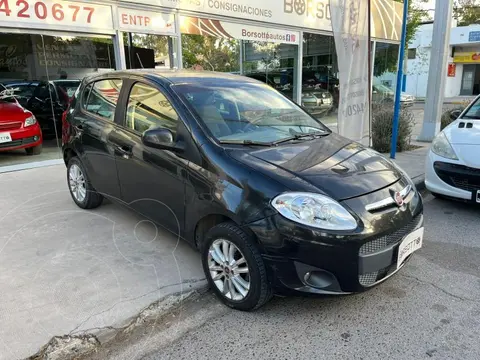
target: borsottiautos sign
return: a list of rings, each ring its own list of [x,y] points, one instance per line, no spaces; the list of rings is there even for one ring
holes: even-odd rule
[[[182,17],[180,19],[180,29],[182,33],[187,34],[205,35],[219,37],[234,39],[249,40],[265,42],[282,43],[298,45],[299,41],[299,33],[294,31],[282,30],[257,26],[230,23],[218,20],[212,20],[194,17]]]

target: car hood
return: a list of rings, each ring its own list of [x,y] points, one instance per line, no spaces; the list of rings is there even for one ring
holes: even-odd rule
[[[13,103],[0,101],[0,122],[6,122],[14,120],[25,120],[26,117],[28,112],[20,105],[18,103],[12,102]]]
[[[236,150],[229,152],[232,157],[268,175],[272,173],[277,180],[282,181],[291,190],[300,190],[292,188],[292,175],[307,182],[324,193],[339,201],[363,195],[391,185],[400,179],[402,174],[391,162],[378,153],[333,133],[328,136],[314,140],[263,149],[247,149],[242,151]]]
[[[447,138],[452,145],[480,145],[480,120],[462,119],[458,119],[449,126],[443,130]],[[461,129],[459,126],[462,123],[464,124]]]

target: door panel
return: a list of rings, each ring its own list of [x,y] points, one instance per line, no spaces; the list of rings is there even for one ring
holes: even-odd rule
[[[115,152],[118,175],[121,186],[122,199],[133,208],[149,218],[162,225],[172,232],[183,237],[184,221],[185,183],[185,168],[188,162],[173,151],[150,148],[144,145],[141,140],[141,133],[151,127],[161,127],[170,129],[176,135],[179,119],[173,107],[163,94],[153,86],[137,83],[132,87],[123,115],[124,127],[119,127],[112,135],[112,142],[116,145]]]
[[[461,88],[460,95],[472,95],[473,91],[475,75],[476,66],[474,65],[466,65],[466,63],[463,67],[463,73],[462,84]]]
[[[88,87],[82,97],[83,100],[81,105],[83,109],[80,116],[75,117],[75,122],[71,124],[76,127],[81,136],[82,152],[82,160],[87,169],[87,173],[94,188],[100,193],[104,195],[119,199],[121,195],[119,185],[115,160],[114,145],[111,141],[111,135],[117,125],[113,121],[117,110],[116,106],[122,85],[122,80],[101,80]]]

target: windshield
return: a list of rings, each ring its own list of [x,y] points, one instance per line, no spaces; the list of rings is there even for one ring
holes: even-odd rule
[[[476,100],[471,106],[468,110],[462,117],[463,118],[476,119],[480,120],[480,97],[476,99]]]
[[[265,144],[279,142],[307,134],[325,134],[330,132],[325,126],[313,118],[296,105],[274,90],[264,84],[236,83],[220,86],[186,85],[173,85],[175,91],[199,117],[218,141],[225,143],[231,142],[242,143],[252,142]]]
[[[12,103],[16,103],[16,102],[13,91],[11,89],[7,89],[2,85],[0,83],[0,102],[6,103],[4,102]]]

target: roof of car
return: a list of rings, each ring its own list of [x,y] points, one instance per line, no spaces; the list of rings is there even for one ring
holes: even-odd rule
[[[240,82],[259,83],[258,81],[244,76],[220,72],[206,71],[184,70],[146,69],[139,70],[123,70],[110,72],[93,76],[90,79],[101,78],[108,74],[108,77],[134,75],[159,80],[162,82],[173,84],[214,84]]]

